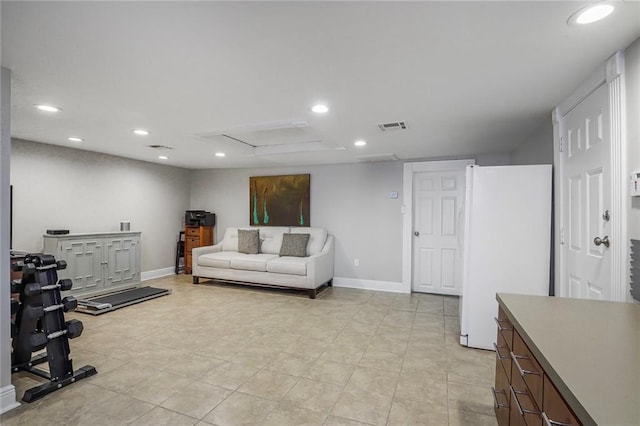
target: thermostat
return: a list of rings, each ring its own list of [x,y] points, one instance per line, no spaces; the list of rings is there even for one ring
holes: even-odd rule
[[[632,172],[631,176],[630,185],[630,195],[633,196],[640,196],[640,171],[634,171],[636,172]]]

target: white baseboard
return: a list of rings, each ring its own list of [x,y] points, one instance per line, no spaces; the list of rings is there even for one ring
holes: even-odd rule
[[[14,385],[9,385],[4,387],[0,389],[0,414],[4,413],[17,407],[21,405],[20,403],[16,401],[16,394]]]
[[[402,282],[394,282],[370,280],[347,278],[333,277],[333,286],[338,287],[353,288],[367,290],[400,293],[406,293],[403,289]]]
[[[169,267],[165,268],[159,269],[149,271],[141,272],[141,281],[144,281],[156,278],[158,278],[175,274],[175,267]]]

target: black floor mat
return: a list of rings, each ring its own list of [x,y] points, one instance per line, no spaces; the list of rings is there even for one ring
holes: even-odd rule
[[[94,297],[89,299],[79,300],[77,311],[96,315],[148,300],[170,294],[171,290],[151,287],[148,286],[120,291],[105,295]]]

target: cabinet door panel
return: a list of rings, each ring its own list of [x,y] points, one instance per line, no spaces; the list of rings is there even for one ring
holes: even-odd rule
[[[104,282],[102,277],[103,259],[103,245],[101,240],[70,240],[68,241],[62,241],[60,245],[60,253],[57,257],[59,261],[60,257],[67,262],[67,268],[58,272],[59,278],[70,278],[73,282],[72,292],[99,290],[104,287]]]
[[[122,238],[109,238],[106,244],[106,261],[107,271],[106,286],[115,286],[138,281],[138,277],[139,265],[137,265],[139,240],[137,237],[126,237]]]
[[[569,425],[580,425],[580,423],[574,415],[558,391],[545,374],[544,379],[543,404],[544,415],[553,426],[554,422]]]

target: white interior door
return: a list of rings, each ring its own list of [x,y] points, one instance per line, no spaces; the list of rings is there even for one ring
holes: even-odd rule
[[[458,170],[415,173],[413,179],[413,226],[413,268],[412,291],[453,295],[461,294],[462,268],[462,245],[461,224],[465,184],[465,169]]]
[[[610,114],[608,90],[607,85],[603,85],[565,115],[562,133],[562,153],[564,168],[562,179],[564,198],[562,240],[566,262],[565,275],[563,279],[564,295],[576,298],[611,300],[611,255],[609,247],[612,215],[617,214],[612,209],[611,183]]]

